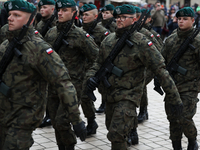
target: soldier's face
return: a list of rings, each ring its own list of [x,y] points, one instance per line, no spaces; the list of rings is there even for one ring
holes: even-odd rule
[[[51,16],[52,15],[54,11],[54,7],[51,5],[43,5],[42,7],[41,5],[40,12],[42,16],[43,17],[47,17],[47,18]]]
[[[105,20],[113,17],[112,13],[110,12],[112,11],[103,11],[102,14],[103,20]]]
[[[9,27],[9,31],[12,31],[17,30],[22,28],[22,26],[28,22],[30,15],[30,13],[24,12],[17,10],[11,10],[13,11],[9,11],[8,23]]]
[[[194,18],[188,17],[178,17],[178,24],[179,28],[183,31],[187,31],[188,30],[192,27],[194,22]]]
[[[58,21],[61,22],[65,22],[71,20],[74,12],[72,12],[72,8],[70,8],[64,7],[66,8],[62,8],[58,9]]]
[[[97,14],[96,16],[92,10],[90,11],[88,11],[83,13],[83,18],[82,16],[83,19],[84,24],[85,23],[89,23],[93,21],[97,18]]]
[[[117,27],[118,29],[126,27],[132,25],[135,21],[136,20],[135,15],[121,14],[123,15],[118,15],[116,21]]]

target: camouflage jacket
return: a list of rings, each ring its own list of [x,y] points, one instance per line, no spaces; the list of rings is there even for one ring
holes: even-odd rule
[[[187,50],[183,55],[178,62],[179,65],[184,68],[188,70],[187,71],[186,75],[183,75],[179,73],[175,73],[174,78],[176,82],[176,85],[179,91],[179,92],[194,91],[199,92],[200,90],[200,44],[200,34],[198,34],[195,38],[192,44],[195,48],[195,50],[193,50],[189,48]],[[178,29],[177,32],[171,35],[166,39],[162,53],[162,54],[166,61],[166,64],[168,64],[171,60],[174,55],[178,50],[181,45],[186,38],[191,35],[194,29],[193,28],[188,31],[183,32]]]
[[[153,34],[161,46],[163,46],[163,41],[160,36],[160,34],[159,34],[151,28],[150,30],[149,29],[150,23],[147,24],[146,25],[145,23],[144,28],[150,31],[152,33],[153,33]]]
[[[133,47],[131,48],[126,45],[122,48],[121,52],[118,55],[113,62],[114,65],[120,69],[122,69],[124,73],[121,77],[111,74],[108,80],[111,85],[112,86],[107,89],[103,91],[106,92],[108,102],[115,102],[123,100],[129,100],[134,102],[139,107],[141,97],[143,92],[144,82],[145,81],[144,77],[144,73],[145,67],[149,69],[157,75],[161,79],[161,84],[167,95],[170,99],[169,98],[169,103],[174,104],[180,104],[181,100],[177,89],[174,83],[165,67],[164,59],[161,54],[150,40],[146,39],[144,35],[138,32],[134,32],[129,39],[133,43]],[[116,30],[116,32],[111,34],[105,38],[101,45],[99,53],[99,57],[97,61],[88,73],[87,76],[88,77],[94,76],[95,72],[98,70],[105,60],[124,31],[124,29],[120,30]]]
[[[8,32],[8,27],[9,29],[8,24],[5,24],[0,30],[0,45],[5,39],[6,41],[6,32]]]
[[[41,33],[43,28],[47,22],[50,18],[46,20],[42,19],[35,27],[35,29],[39,31]],[[54,19],[50,24],[49,29],[55,26],[56,26],[57,18],[56,20],[56,16]]]
[[[99,48],[91,37],[86,37],[86,32],[82,29],[73,25],[66,38],[65,39],[69,44],[68,46],[62,45],[58,52],[59,55],[63,61],[65,65],[69,71],[70,76],[74,85],[79,86],[74,83],[78,80],[81,84],[85,75],[85,72],[88,67],[88,63],[91,68],[91,66],[97,58],[99,53]],[[59,34],[64,28],[68,22],[64,23],[60,23],[56,26],[50,29],[47,33],[45,37],[46,42],[47,42],[53,46],[55,41],[57,38]]]
[[[143,27],[139,32],[143,34],[147,37],[147,39],[151,40],[155,45],[157,49],[161,52],[162,47],[159,42],[158,42],[153,34],[148,30]]]
[[[11,126],[17,128],[31,129],[35,129],[39,125],[42,120],[46,106],[47,90],[47,83],[49,83],[55,87],[57,91],[59,97],[62,102],[63,106],[69,112],[66,112],[69,117],[70,122],[74,125],[81,122],[80,114],[77,103],[79,102],[76,96],[76,91],[73,85],[70,80],[70,77],[64,64],[57,53],[52,50],[49,44],[44,41],[39,37],[34,34],[37,34],[33,28],[34,27],[29,27],[26,35],[21,41],[23,44],[20,50],[22,54],[23,54],[21,58],[14,57],[6,69],[2,77],[2,81],[9,87],[11,88],[11,94],[8,98],[0,93],[0,124],[3,126]],[[0,46],[0,58],[2,58],[8,45],[10,40],[14,37],[19,34],[19,30],[12,32],[7,32],[7,39]]]
[[[110,31],[111,33],[115,32],[115,31],[117,27],[116,23],[114,19],[115,18],[111,18],[104,20],[102,18],[102,21],[98,23],[100,25],[104,27]]]
[[[93,30],[92,34],[91,34],[94,38],[95,43],[99,46],[101,45],[101,43],[104,39],[110,32],[105,28],[102,26],[97,24],[95,28]],[[86,23],[88,24],[83,23],[83,28],[87,33],[89,28],[93,23],[94,22],[92,22],[90,23]]]

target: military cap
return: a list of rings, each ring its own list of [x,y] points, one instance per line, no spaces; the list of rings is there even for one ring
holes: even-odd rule
[[[84,4],[80,9],[81,13],[89,11],[94,9],[98,9],[97,8],[94,4]]]
[[[199,6],[196,8],[196,12],[200,11],[200,7]]]
[[[38,4],[38,6],[39,8],[44,5],[55,5],[55,1],[53,0],[40,0]]]
[[[4,6],[7,11],[8,12],[13,10],[17,10],[30,13],[34,12],[34,11],[36,8],[34,5],[26,1],[22,0],[11,0],[6,2],[5,1]]]
[[[141,9],[139,7],[135,6],[132,6],[135,8],[136,12],[137,13],[141,13]]]
[[[135,14],[136,12],[135,8],[131,5],[125,4],[121,5],[123,6],[118,6],[115,8],[113,16],[117,17],[116,16],[118,15],[123,14]]]
[[[141,13],[145,12],[147,10],[147,14],[149,11],[148,9],[143,8],[142,10],[141,8]],[[151,15],[151,11],[149,15],[150,17]]]
[[[76,2],[73,0],[57,0],[56,3],[56,8],[57,10],[61,8],[68,7],[72,7],[76,6]]]
[[[102,12],[105,11],[111,11],[115,9],[114,5],[110,4],[109,4],[105,6],[104,6],[102,10]]]
[[[193,9],[190,7],[185,7],[183,8],[178,11],[177,11],[176,15],[177,19],[179,17],[194,17],[195,15]]]

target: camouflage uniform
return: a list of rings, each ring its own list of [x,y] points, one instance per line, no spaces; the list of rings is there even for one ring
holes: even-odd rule
[[[163,41],[160,36],[160,34],[159,34],[151,28],[150,30],[149,29],[150,23],[148,23],[144,25],[144,29],[145,28],[148,30],[153,34],[161,46],[163,46]]]
[[[60,56],[68,70],[69,70],[69,74],[75,87],[77,91],[77,95],[80,102],[81,99],[82,89],[82,84],[86,69],[85,62],[87,61],[90,65],[94,63],[94,62],[97,58],[99,52],[99,48],[91,37],[86,37],[86,32],[82,30],[84,29],[79,28],[74,25],[73,25],[65,39],[69,44],[68,46],[64,45],[62,45],[60,49],[58,51],[59,56]],[[60,23],[55,27],[51,28],[47,33],[45,37],[45,40],[52,45],[53,45],[59,34],[65,27],[68,23],[69,22],[64,22],[66,23]],[[55,103],[54,99],[58,99],[57,94],[53,92],[56,89],[49,88],[50,93],[54,93],[54,95],[49,94],[48,103],[48,107],[53,124],[55,119],[53,116],[55,116],[56,112],[55,105],[52,105],[52,103]],[[94,105],[92,101],[82,102],[83,111],[86,118],[94,117],[95,115],[95,110]],[[56,130],[55,128],[56,135],[60,135],[56,132],[60,130],[58,127]],[[61,142],[58,137],[57,139],[57,143]],[[66,139],[69,139],[64,136]],[[65,143],[67,142],[62,142]]]
[[[144,77],[144,73],[145,67],[152,70],[159,78],[162,78],[161,84],[170,99],[167,101],[172,104],[178,104],[182,102],[173,81],[170,77],[168,73],[165,69],[164,59],[151,41],[146,39],[142,33],[134,32],[129,39],[133,43],[133,47],[129,48],[126,44],[113,62],[115,66],[123,70],[124,72],[122,77],[118,77],[112,73],[108,80],[111,85],[108,89],[104,89],[106,96],[106,126],[109,131],[107,135],[108,140],[112,142],[112,150],[123,150],[127,149],[126,140],[127,134],[130,132],[131,128],[137,126],[137,120],[136,107],[140,106],[140,101],[143,91],[144,84],[145,80]],[[87,75],[88,77],[94,76],[95,72],[99,69],[120,37],[125,31],[130,29],[130,25],[128,27],[116,30],[116,33],[112,33],[107,37],[103,41],[100,48],[99,57],[97,61],[91,69],[92,69]]]
[[[169,109],[171,109],[170,108],[167,102],[170,98],[166,99],[166,104],[165,106],[168,120],[170,121],[170,138],[172,141],[176,141],[181,140],[182,136],[182,132],[188,139],[192,139],[196,140],[197,132],[193,119],[192,119],[196,112],[197,103],[199,100],[197,96],[200,90],[200,77],[199,79],[200,69],[199,65],[200,54],[199,56],[200,51],[199,46],[200,48],[200,35],[198,34],[195,38],[192,44],[196,49],[192,51],[189,47],[181,58],[178,63],[183,68],[187,69],[187,72],[185,76],[177,72],[174,76],[175,82],[176,80],[176,85],[180,95],[183,102],[183,113],[180,119],[178,120],[174,118]],[[185,39],[192,34],[193,28],[192,28],[188,31],[184,31],[186,32],[181,31],[178,29],[176,33],[173,34],[166,39],[162,54],[166,61],[167,65]]]
[[[109,31],[105,28],[104,27],[97,24],[95,28],[94,28],[92,33],[91,34],[94,38],[95,43],[99,46],[101,45],[101,43],[104,39],[109,33]],[[90,26],[92,26],[93,22],[92,20],[92,22],[85,24],[87,23],[83,23],[83,29],[87,32]]]
[[[0,30],[0,45],[5,39],[6,41],[6,33],[8,30],[8,24],[5,24]]]
[[[41,33],[43,28],[47,22],[50,18],[45,20],[45,19],[42,18],[40,22],[35,26],[36,31],[37,30]],[[54,20],[50,23],[49,29],[55,26],[56,26],[56,22],[57,20],[55,16]]]
[[[8,66],[5,72],[2,77],[2,79],[7,86],[11,88],[11,95],[7,97],[0,93],[0,130],[4,132],[2,136],[2,133],[0,139],[4,145],[3,149],[22,149],[24,150],[29,148],[33,144],[33,140],[31,134],[34,129],[41,123],[44,113],[46,107],[47,95],[47,80],[53,86],[54,86],[62,103],[58,106],[66,111],[65,112],[61,111],[63,114],[58,111],[55,126],[60,126],[65,128],[65,124],[70,122],[75,125],[81,122],[80,113],[78,107],[78,100],[76,96],[76,91],[72,83],[71,83],[69,75],[65,66],[59,56],[51,49],[50,45],[43,41],[40,37],[36,36],[37,32],[33,29],[34,28],[30,26],[25,36],[21,41],[23,44],[20,50],[23,55],[20,59],[15,56]],[[20,30],[12,31],[13,32],[8,31],[6,35],[8,40],[6,40],[1,44],[0,48],[2,57],[11,39],[19,34]],[[66,122],[66,115],[69,119],[69,122]]]
[[[104,27],[110,31],[112,33],[113,31],[114,33],[117,27],[116,23],[114,18],[110,18],[105,20],[102,19],[102,21],[98,23],[100,25]]]

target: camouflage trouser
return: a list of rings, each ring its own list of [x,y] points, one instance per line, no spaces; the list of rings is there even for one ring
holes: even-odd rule
[[[177,119],[171,112],[170,106],[167,102],[167,98],[165,101],[166,101],[165,105],[165,109],[167,116],[168,119],[170,123],[170,139],[173,141],[181,140],[183,132],[188,139],[196,139],[197,134],[197,130],[194,123],[193,119],[192,119],[196,112],[196,106],[197,102],[199,101],[197,97],[198,93],[194,92],[186,92],[184,93],[180,93],[181,99],[183,103],[183,113],[181,117]]]
[[[112,146],[112,150],[126,150],[127,148],[127,136],[131,129],[137,127],[137,120],[136,107],[134,103],[130,101],[126,100],[124,100],[114,103],[110,103],[106,102],[106,113],[105,111],[106,117],[106,125],[108,132],[107,137],[109,141],[111,141]]]
[[[145,85],[143,89],[143,94],[141,98],[140,107],[147,107],[148,103],[147,91],[147,87]]]
[[[34,142],[31,134],[32,134],[33,131],[32,130],[28,130],[16,128],[11,128],[13,127],[7,128],[0,126],[0,131],[1,135],[0,136],[0,143],[1,145],[0,150],[29,150],[29,149],[33,144]]]
[[[86,118],[95,118],[95,113],[96,111],[94,106],[94,102],[92,100],[91,101],[87,95],[82,95],[81,100],[81,106],[84,114]]]
[[[75,137],[74,131],[72,131],[70,122],[68,118],[66,116],[66,111],[64,114],[64,110],[60,104],[60,102],[57,94],[50,93],[48,98],[47,105],[49,111],[49,115],[52,122],[52,124],[55,130],[55,134],[57,143],[57,145],[63,145],[69,147],[67,146],[75,145],[77,143],[76,136]]]

